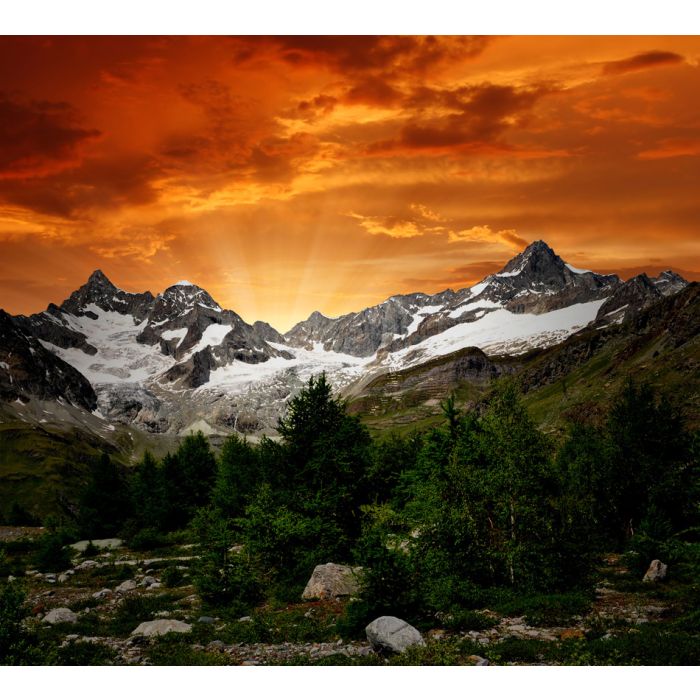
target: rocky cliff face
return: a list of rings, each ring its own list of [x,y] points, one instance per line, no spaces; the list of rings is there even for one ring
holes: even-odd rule
[[[3,400],[26,402],[33,397],[43,400],[61,400],[89,411],[96,409],[97,400],[95,392],[86,378],[71,366],[44,348],[38,340],[25,332],[24,328],[5,312],[0,309],[0,396]]]

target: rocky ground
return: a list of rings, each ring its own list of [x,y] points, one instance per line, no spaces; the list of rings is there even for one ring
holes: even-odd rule
[[[203,604],[192,583],[193,546],[185,543],[146,553],[130,552],[116,539],[91,543],[105,548],[97,552],[85,542],[75,544],[73,568],[59,572],[41,572],[27,567],[22,575],[32,616],[25,621],[44,640],[58,645],[65,663],[228,665],[441,663],[470,665],[586,663],[586,644],[593,638],[596,644],[630,635],[673,616],[675,605],[664,584],[643,584],[624,567],[618,555],[610,555],[602,565],[594,599],[587,602],[583,613],[555,615],[556,623],[532,613],[515,615],[488,609],[470,612],[471,618],[461,622],[448,615],[438,616],[433,627],[420,626],[425,645],[413,647],[403,654],[382,654],[375,651],[363,633],[343,640],[339,624],[348,600],[339,598],[274,605],[269,603],[243,615],[231,609],[216,609]],[[17,529],[0,531],[0,538],[22,542],[36,531]]]

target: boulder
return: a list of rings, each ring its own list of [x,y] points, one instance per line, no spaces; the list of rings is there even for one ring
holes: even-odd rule
[[[51,625],[64,623],[73,624],[77,622],[78,618],[77,614],[72,611],[68,608],[55,608],[45,615],[42,621]]]
[[[424,646],[425,642],[419,631],[408,623],[398,618],[391,616],[384,616],[376,619],[367,626],[365,630],[367,638],[372,647],[376,651],[392,653],[400,653],[412,646]]]
[[[112,595],[112,591],[110,589],[106,588],[92,594],[92,598],[96,599],[97,600],[102,600]]]
[[[489,666],[489,661],[485,658],[478,655],[469,655],[468,659],[473,665],[478,666]]]
[[[93,560],[85,560],[79,564],[74,567],[75,571],[79,571],[91,569],[99,567],[100,565],[99,563]]]
[[[667,574],[668,566],[657,559],[654,559],[651,563],[643,578],[643,582],[650,582],[654,583],[665,579]]]
[[[132,632],[130,636],[136,636],[151,637],[164,635],[172,632],[177,633],[190,633],[193,627],[189,624],[181,621],[168,619],[157,619],[150,621],[144,622],[138,625]]]
[[[309,600],[317,599],[321,600],[354,595],[359,591],[359,580],[358,575],[361,571],[360,567],[355,568],[331,563],[316,566],[302,594],[302,600]]]
[[[115,588],[115,592],[122,593],[130,591],[136,589],[137,585],[135,581],[130,579],[121,583]]]
[[[84,540],[68,545],[74,550],[81,553],[86,550],[91,541],[94,547],[98,549],[115,549],[121,547],[124,542],[118,538],[107,538],[109,539],[88,540]]]
[[[144,587],[144,588],[148,587],[157,582],[157,579],[152,576],[148,575],[143,577],[143,578],[139,584],[140,587]]]

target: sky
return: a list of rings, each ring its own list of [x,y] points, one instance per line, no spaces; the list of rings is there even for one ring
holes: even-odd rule
[[[246,321],[266,320],[283,332],[315,310],[332,317],[378,303],[394,294],[466,287],[495,271],[530,242],[542,238],[574,266],[628,276],[670,268],[700,281],[700,37],[414,37],[251,37],[0,37],[0,306],[12,313],[31,313],[63,300],[99,267],[122,289],[157,293],[183,278],[206,288],[222,306],[236,310]]]

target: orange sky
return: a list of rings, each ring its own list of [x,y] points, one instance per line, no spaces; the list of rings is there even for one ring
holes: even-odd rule
[[[463,287],[492,272],[530,241],[541,238],[575,266],[623,274],[672,268],[700,280],[700,37],[290,37],[56,38],[0,38],[0,306],[14,313],[35,312],[63,299],[98,266],[124,290],[157,292],[183,277],[204,286],[219,302],[251,321],[265,319],[283,331],[316,309],[330,316],[364,308],[395,293]]]

